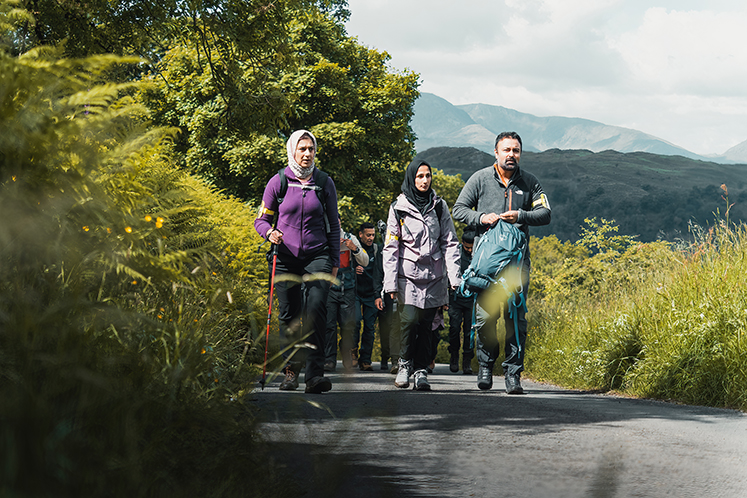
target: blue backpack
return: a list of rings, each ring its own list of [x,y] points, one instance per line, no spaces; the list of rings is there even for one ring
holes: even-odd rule
[[[505,287],[510,284],[500,274],[509,266],[520,267],[524,256],[526,245],[526,235],[514,225],[500,220],[496,225],[488,230],[479,240],[474,249],[471,263],[463,274],[459,290],[460,295],[467,298],[473,297],[493,284],[501,283]],[[514,289],[507,289],[510,295],[514,293]]]
[[[509,316],[513,318],[514,326],[518,345],[518,321],[516,317],[517,309],[522,308],[526,311],[526,305],[523,292],[523,284],[510,278],[506,270],[512,268],[517,269],[521,268],[526,248],[526,235],[514,225],[503,221],[499,221],[496,225],[488,230],[479,240],[473,251],[473,257],[470,265],[462,275],[462,279],[457,293],[466,298],[475,298],[480,293],[492,285],[500,285],[507,297]],[[471,343],[473,341],[476,309],[473,303]]]

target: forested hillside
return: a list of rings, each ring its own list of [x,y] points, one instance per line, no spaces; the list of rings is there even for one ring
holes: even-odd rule
[[[717,216],[725,218],[729,207],[729,219],[734,222],[747,220],[747,165],[727,165],[689,159],[681,156],[665,156],[646,153],[621,153],[613,151],[594,153],[582,150],[562,150],[554,149],[540,153],[523,152],[520,165],[537,176],[546,191],[553,210],[553,218],[550,226],[533,228],[532,234],[538,236],[554,234],[561,240],[577,240],[585,218],[603,218],[615,221],[621,233],[638,236],[638,240],[645,242],[659,239],[672,240],[679,238],[689,238],[688,227],[691,222],[704,226],[713,224]],[[461,174],[465,181],[473,172],[494,162],[493,156],[472,148],[433,148],[420,153],[417,157],[429,160],[432,165],[451,175]]]

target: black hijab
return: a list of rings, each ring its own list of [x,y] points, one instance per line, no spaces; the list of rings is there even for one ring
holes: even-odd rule
[[[431,185],[427,191],[423,192],[417,189],[415,182],[418,169],[424,165],[428,167],[432,174],[432,168],[426,161],[420,160],[413,160],[408,166],[405,173],[405,177],[401,187],[402,192],[410,203],[423,215],[432,202],[435,195]]]

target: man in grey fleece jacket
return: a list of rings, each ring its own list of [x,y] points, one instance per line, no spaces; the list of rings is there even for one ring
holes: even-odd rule
[[[500,220],[517,225],[527,236],[527,247],[522,270],[524,284],[522,292],[526,301],[530,265],[529,242],[529,226],[539,226],[549,224],[551,217],[550,204],[536,176],[519,169],[522,144],[520,136],[514,132],[504,132],[497,136],[495,144],[496,164],[473,173],[465,184],[453,208],[453,217],[463,223],[476,225],[478,237]],[[493,386],[492,372],[499,350],[496,330],[497,320],[500,309],[487,311],[481,306],[490,295],[490,288],[477,301],[475,327],[478,331],[476,345],[479,368],[478,375],[478,387],[486,391]],[[511,317],[507,309],[503,309],[506,329],[505,359],[502,364],[505,376],[506,392],[510,394],[524,394],[520,382],[520,374],[523,370],[524,348],[526,340],[527,326],[524,307],[519,307],[515,317]],[[513,324],[517,319],[517,329]]]

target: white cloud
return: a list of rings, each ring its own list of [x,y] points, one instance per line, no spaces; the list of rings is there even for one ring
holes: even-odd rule
[[[744,95],[744,82],[747,77],[747,36],[745,30],[747,23],[747,12],[743,11],[718,13],[709,11],[668,11],[663,8],[651,8],[645,14],[642,25],[634,31],[625,34],[610,43],[620,54],[637,80],[653,86],[665,92],[681,92],[704,95]]]
[[[454,2],[450,0],[348,0],[352,15],[347,30],[362,43],[390,53],[394,69],[410,69],[421,75],[421,90],[438,95],[455,104],[480,103],[499,105],[541,116],[556,115],[591,119],[608,124],[638,129],[699,153],[720,153],[747,138],[747,92],[743,87],[747,73],[747,7],[735,0],[713,0],[707,4],[693,0],[519,0]]]

